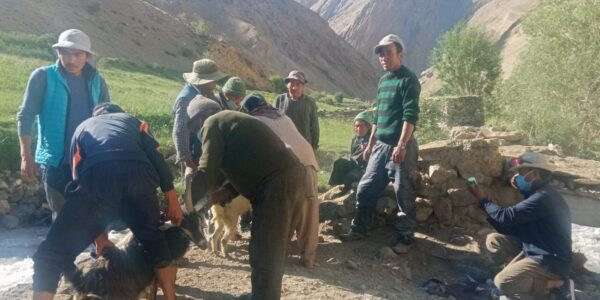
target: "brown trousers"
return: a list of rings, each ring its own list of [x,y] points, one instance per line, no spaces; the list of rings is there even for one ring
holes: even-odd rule
[[[497,233],[490,233],[486,239],[486,247],[488,251],[498,255],[504,262],[513,257],[499,273],[494,277],[494,283],[508,299],[543,299],[548,292],[546,287],[549,280],[560,279],[560,277],[550,272],[541,264],[533,259],[526,256],[521,250],[521,243],[517,238],[510,236]]]
[[[318,244],[319,222],[319,208],[320,202],[318,198],[317,185],[317,171],[312,167],[305,167],[306,173],[306,197],[303,203],[299,222],[295,228],[297,240],[301,253],[301,260],[305,266],[312,266],[316,259],[316,251]]]
[[[268,300],[275,299],[280,299],[281,293],[282,279],[284,271],[287,249],[291,234],[299,220],[305,198],[305,168],[299,164],[287,170],[275,175],[260,188],[252,202],[253,211],[252,216],[251,238],[249,247],[250,263],[252,270],[251,278],[252,284],[252,299]]]

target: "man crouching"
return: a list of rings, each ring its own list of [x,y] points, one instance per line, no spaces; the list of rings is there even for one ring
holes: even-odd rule
[[[61,274],[72,271],[74,258],[96,239],[97,253],[102,253],[103,248],[110,243],[104,233],[107,225],[116,220],[123,220],[143,246],[155,269],[155,273],[166,299],[175,299],[175,282],[176,268],[170,265],[172,258],[163,232],[159,230],[160,216],[159,204],[156,194],[156,187],[160,186],[167,200],[167,218],[176,224],[180,223],[183,215],[174,190],[172,174],[158,149],[159,145],[149,132],[147,124],[126,113],[118,105],[106,103],[94,108],[93,117],[83,122],[77,127],[72,140],[70,153],[73,181],[69,184],[66,194],[66,203],[53,224],[45,240],[34,255],[33,299],[53,299]]]

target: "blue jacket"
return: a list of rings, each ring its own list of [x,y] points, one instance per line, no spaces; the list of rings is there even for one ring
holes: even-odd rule
[[[540,262],[555,274],[567,279],[572,259],[571,220],[570,210],[561,195],[546,182],[534,182],[531,193],[524,194],[525,199],[515,205],[503,208],[485,198],[480,201],[481,208],[487,213],[489,222],[498,232],[511,235],[520,239],[525,255]]]

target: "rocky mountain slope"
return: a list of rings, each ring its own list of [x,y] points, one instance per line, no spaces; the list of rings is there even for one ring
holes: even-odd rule
[[[140,63],[151,64],[184,71],[191,69],[191,63],[198,58],[210,56],[228,73],[240,76],[258,88],[265,89],[272,87],[267,77],[274,74],[285,76],[292,68],[299,68],[305,71],[310,82],[309,88],[326,90],[332,92],[342,91],[349,96],[371,96],[377,79],[376,70],[343,39],[337,36],[319,16],[291,0],[251,1],[195,1],[127,0],[119,1],[73,0],[40,1],[26,0],[0,0],[0,30],[55,35],[68,28],[80,28],[91,36],[94,50],[101,56],[117,57]]]
[[[377,65],[376,57],[372,54],[372,48],[381,37],[389,33],[399,34],[403,39],[407,47],[405,59],[405,64],[417,72],[425,71],[429,66],[429,57],[439,38],[457,23],[466,22],[471,26],[483,26],[502,47],[503,61],[502,65],[504,78],[509,75],[519,55],[526,45],[526,41],[521,29],[521,18],[538,4],[539,0],[482,0],[430,1],[408,0],[389,1],[371,0],[296,0],[301,4],[320,14],[339,35],[343,37],[373,63]],[[428,94],[440,87],[432,71],[424,73],[423,93]]]

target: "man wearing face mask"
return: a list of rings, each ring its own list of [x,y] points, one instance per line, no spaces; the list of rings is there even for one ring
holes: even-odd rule
[[[544,296],[552,290],[558,290],[562,299],[570,299],[568,293],[573,284],[568,280],[572,258],[571,253],[571,218],[569,208],[560,194],[549,185],[553,169],[544,155],[537,153],[525,153],[519,158],[520,164],[514,168],[518,173],[513,179],[513,185],[519,189],[525,199],[510,207],[501,207],[488,199],[476,185],[469,188],[479,202],[479,206],[485,213],[490,223],[498,232],[488,235],[485,246],[489,251],[508,263],[494,278],[494,283],[508,299],[531,299]]]

